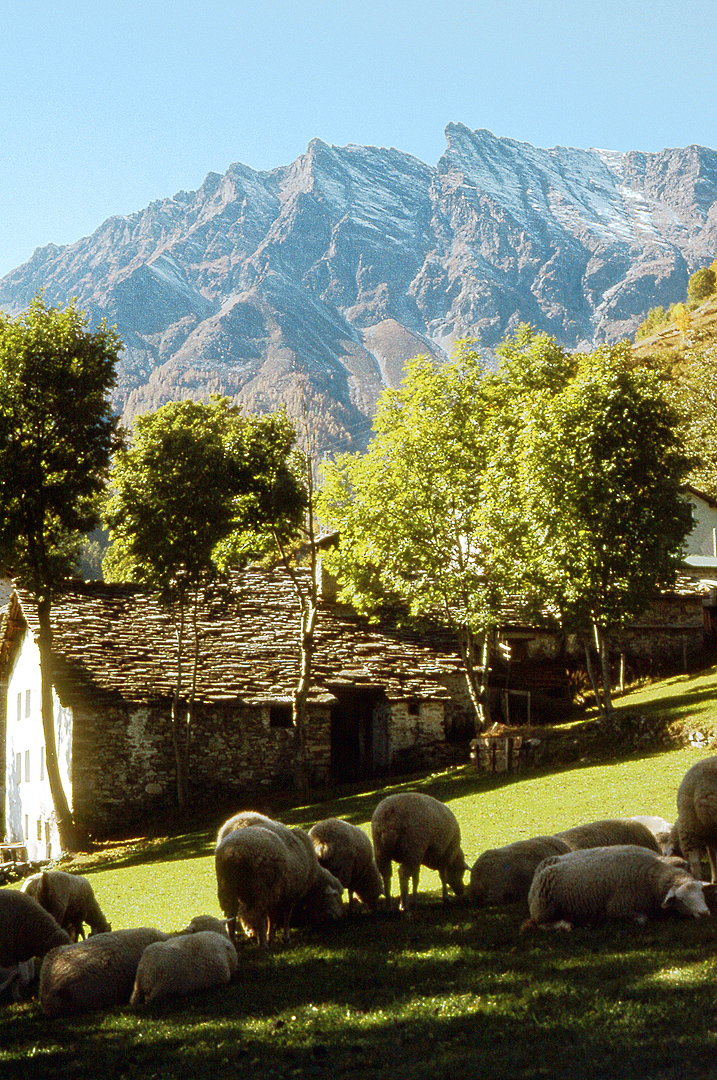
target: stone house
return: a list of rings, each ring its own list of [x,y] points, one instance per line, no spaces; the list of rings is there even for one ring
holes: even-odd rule
[[[78,581],[69,584],[53,604],[53,682],[57,743],[63,783],[78,824],[96,836],[132,827],[172,808],[175,775],[170,728],[171,697],[176,676],[176,641],[171,621],[153,597],[137,586]],[[235,578],[231,588],[218,586],[198,614],[202,645],[192,737],[190,795],[194,807],[240,805],[260,791],[291,783],[294,737],[291,721],[291,697],[299,669],[299,607],[290,579],[281,571],[248,570]],[[307,749],[311,783],[353,781],[447,760],[446,725],[450,704],[449,684],[460,684],[460,662],[449,634],[415,635],[396,629],[374,627],[329,599],[322,601],[317,625]],[[30,859],[50,858],[60,852],[46,772],[40,706],[40,679],[36,614],[24,591],[13,588],[0,625],[0,747],[3,742],[5,841],[26,843]]]

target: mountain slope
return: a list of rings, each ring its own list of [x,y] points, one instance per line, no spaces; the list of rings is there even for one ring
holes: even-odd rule
[[[573,348],[631,334],[649,307],[684,296],[689,274],[717,253],[717,153],[699,146],[650,154],[559,148],[545,150],[452,123],[446,128],[447,150],[435,168],[395,149],[355,146],[331,147],[316,139],[294,163],[265,173],[235,164],[223,175],[210,174],[197,192],[180,192],[128,217],[108,219],[92,236],[60,249],[50,244],[0,281],[0,308],[16,314],[40,287],[49,303],[75,296],[93,322],[105,315],[126,341],[114,403],[125,419],[172,399],[223,391],[259,411],[284,402],[295,416],[307,409],[323,450],[364,445],[378,393],[399,383],[405,359],[423,351],[443,355],[458,337],[475,336],[487,351],[520,322],[528,321]]]

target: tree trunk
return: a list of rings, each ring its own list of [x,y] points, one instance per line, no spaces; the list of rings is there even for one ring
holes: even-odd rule
[[[603,692],[603,708],[607,718],[611,717],[613,713],[610,662],[609,642],[603,626],[595,621],[594,627],[601,665]]]
[[[587,671],[594,694],[598,715],[601,717],[604,713],[603,705],[592,662],[589,638],[580,632],[585,654]]]
[[[43,598],[38,601],[38,612],[39,628],[38,643],[40,658],[41,684],[41,709],[45,748],[45,763],[58,827],[60,842],[63,851],[72,852],[77,851],[79,846],[79,834],[63,787],[58,763],[54,716],[52,674],[52,634],[50,618],[51,603],[48,598]]]
[[[184,740],[182,736],[182,713],[181,695],[183,672],[182,662],[183,658],[185,611],[183,599],[179,607],[179,621],[175,625],[177,640],[177,674],[172,701],[171,719],[172,739],[175,759],[177,804],[180,810],[184,810],[186,803],[186,759],[184,751]]]
[[[475,667],[475,652],[473,635],[466,627],[459,630],[457,635],[461,657],[463,661],[470,698],[473,706],[479,735],[491,725],[491,718],[487,692],[488,678],[487,663],[484,662],[482,674],[479,681]],[[487,631],[484,645],[484,661],[486,657],[487,647]]]

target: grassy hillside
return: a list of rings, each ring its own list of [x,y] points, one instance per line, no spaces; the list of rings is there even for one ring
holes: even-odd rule
[[[350,1077],[416,1080],[459,1076],[491,1078],[574,1076],[588,1064],[595,1078],[709,1076],[717,1039],[714,1003],[716,922],[666,918],[644,926],[616,924],[564,934],[520,935],[524,906],[475,910],[456,900],[442,905],[437,874],[421,871],[420,902],[412,916],[360,914],[330,934],[297,929],[291,947],[275,946],[266,954],[248,943],[241,945],[239,976],[229,988],[150,1008],[119,1008],[69,1020],[47,1021],[34,1003],[0,1006],[0,1072],[5,1080],[48,1076],[188,1078],[200,1070],[217,1078]],[[696,676],[672,679],[629,695],[619,704],[624,716],[660,715],[700,744],[601,756],[588,724],[567,725],[560,737],[575,759],[563,763],[559,753],[537,768],[507,776],[487,776],[467,765],[436,775],[409,778],[380,789],[339,792],[321,802],[259,807],[289,823],[308,826],[323,816],[341,816],[367,828],[375,804],[387,793],[406,788],[423,790],[449,803],[459,819],[468,863],[486,848],[596,818],[646,813],[674,819],[676,787],[689,765],[710,753],[717,728],[717,668]],[[136,839],[84,858],[77,868],[88,875],[113,926],[152,925],[175,930],[200,911],[218,914],[212,852],[216,823],[195,832],[152,840]]]
[[[661,326],[654,334],[636,341],[633,346],[633,353],[639,357],[654,355],[672,355],[677,361],[688,346],[714,340],[717,336],[717,294],[690,312],[690,329],[685,333],[672,321]]]

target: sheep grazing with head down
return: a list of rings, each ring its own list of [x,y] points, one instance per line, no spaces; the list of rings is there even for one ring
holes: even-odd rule
[[[0,991],[9,990],[16,1000],[34,977],[34,959],[43,957],[56,946],[69,944],[70,938],[66,931],[61,928],[54,917],[41,906],[33,897],[15,889],[0,889]]]
[[[678,788],[677,795],[678,816],[673,830],[680,848],[675,843],[674,850],[680,851],[689,864],[695,877],[702,879],[702,856],[706,854],[711,870],[711,883],[717,883],[717,755],[697,762],[687,770]]]
[[[219,902],[234,941],[238,917],[249,936],[255,936],[260,946],[266,947],[275,935],[277,928],[281,928],[285,944],[290,942],[290,924],[295,908],[302,906],[312,922],[323,922],[340,918],[343,912],[341,883],[319,864],[311,839],[305,831],[298,828],[292,829],[261,814],[237,815],[223,826],[219,833],[215,856]]]
[[[627,820],[629,820],[643,824],[654,836],[662,854],[667,855],[675,853],[674,844],[672,838],[673,826],[665,819],[659,816],[639,815]]]
[[[542,861],[550,856],[567,853],[570,849],[564,841],[552,836],[539,836],[484,851],[478,858],[471,869],[469,884],[466,891],[466,898],[475,905],[498,905],[526,901],[535,870]]]
[[[310,836],[301,828],[290,828],[282,823],[254,811],[244,811],[235,815],[222,825],[217,836],[217,849],[231,835],[248,827],[261,827],[275,834],[287,847],[295,864],[303,867],[306,874],[305,882],[294,900],[290,917],[300,914],[303,922],[316,926],[331,924],[343,917],[343,885],[338,879],[319,863]],[[240,906],[239,917],[248,936],[257,936],[257,930]]]
[[[458,896],[464,892],[463,875],[468,868],[460,844],[460,828],[453,812],[439,800],[419,792],[405,792],[386,797],[377,806],[370,821],[376,862],[383,881],[386,906],[391,907],[390,889],[392,861],[399,863],[400,911],[407,911],[409,906],[409,881],[412,881],[414,901],[416,896],[421,865],[437,871],[441,878],[443,901],[447,900],[449,886]]]
[[[537,867],[528,895],[530,917],[523,925],[523,931],[538,927],[571,929],[573,925],[589,925],[614,920],[634,920],[640,923],[669,910],[698,918],[708,916],[710,911],[705,899],[705,884],[696,880],[680,862],[635,845],[613,845],[573,851],[546,859]]]
[[[383,883],[375,860],[371,839],[361,828],[340,819],[330,818],[317,822],[308,832],[314,845],[320,864],[337,878],[347,891],[349,910],[353,909],[355,896],[372,911],[376,910],[379,896],[383,893]]]
[[[237,969],[238,959],[235,946],[226,934],[208,930],[175,936],[165,941],[159,941],[148,945],[140,958],[130,1001],[132,1005],[162,1001],[172,997],[188,995],[205,989],[228,984]]]
[[[134,928],[96,934],[85,940],[53,949],[45,956],[40,973],[39,1001],[44,1012],[51,1017],[69,1016],[93,1010],[129,1003],[140,959],[149,944],[168,939],[169,935],[153,928]]]
[[[641,846],[660,854],[662,850],[653,833],[646,825],[635,819],[615,818],[600,820],[578,825],[555,834],[556,837],[564,841],[571,850],[586,849],[614,845],[630,845]]]
[[[80,937],[85,938],[84,923],[90,927],[90,934],[108,932],[112,928],[100,908],[88,879],[82,876],[60,871],[44,871],[26,879],[22,886],[22,890],[36,899],[56,920],[68,933],[72,941],[77,941]]]

